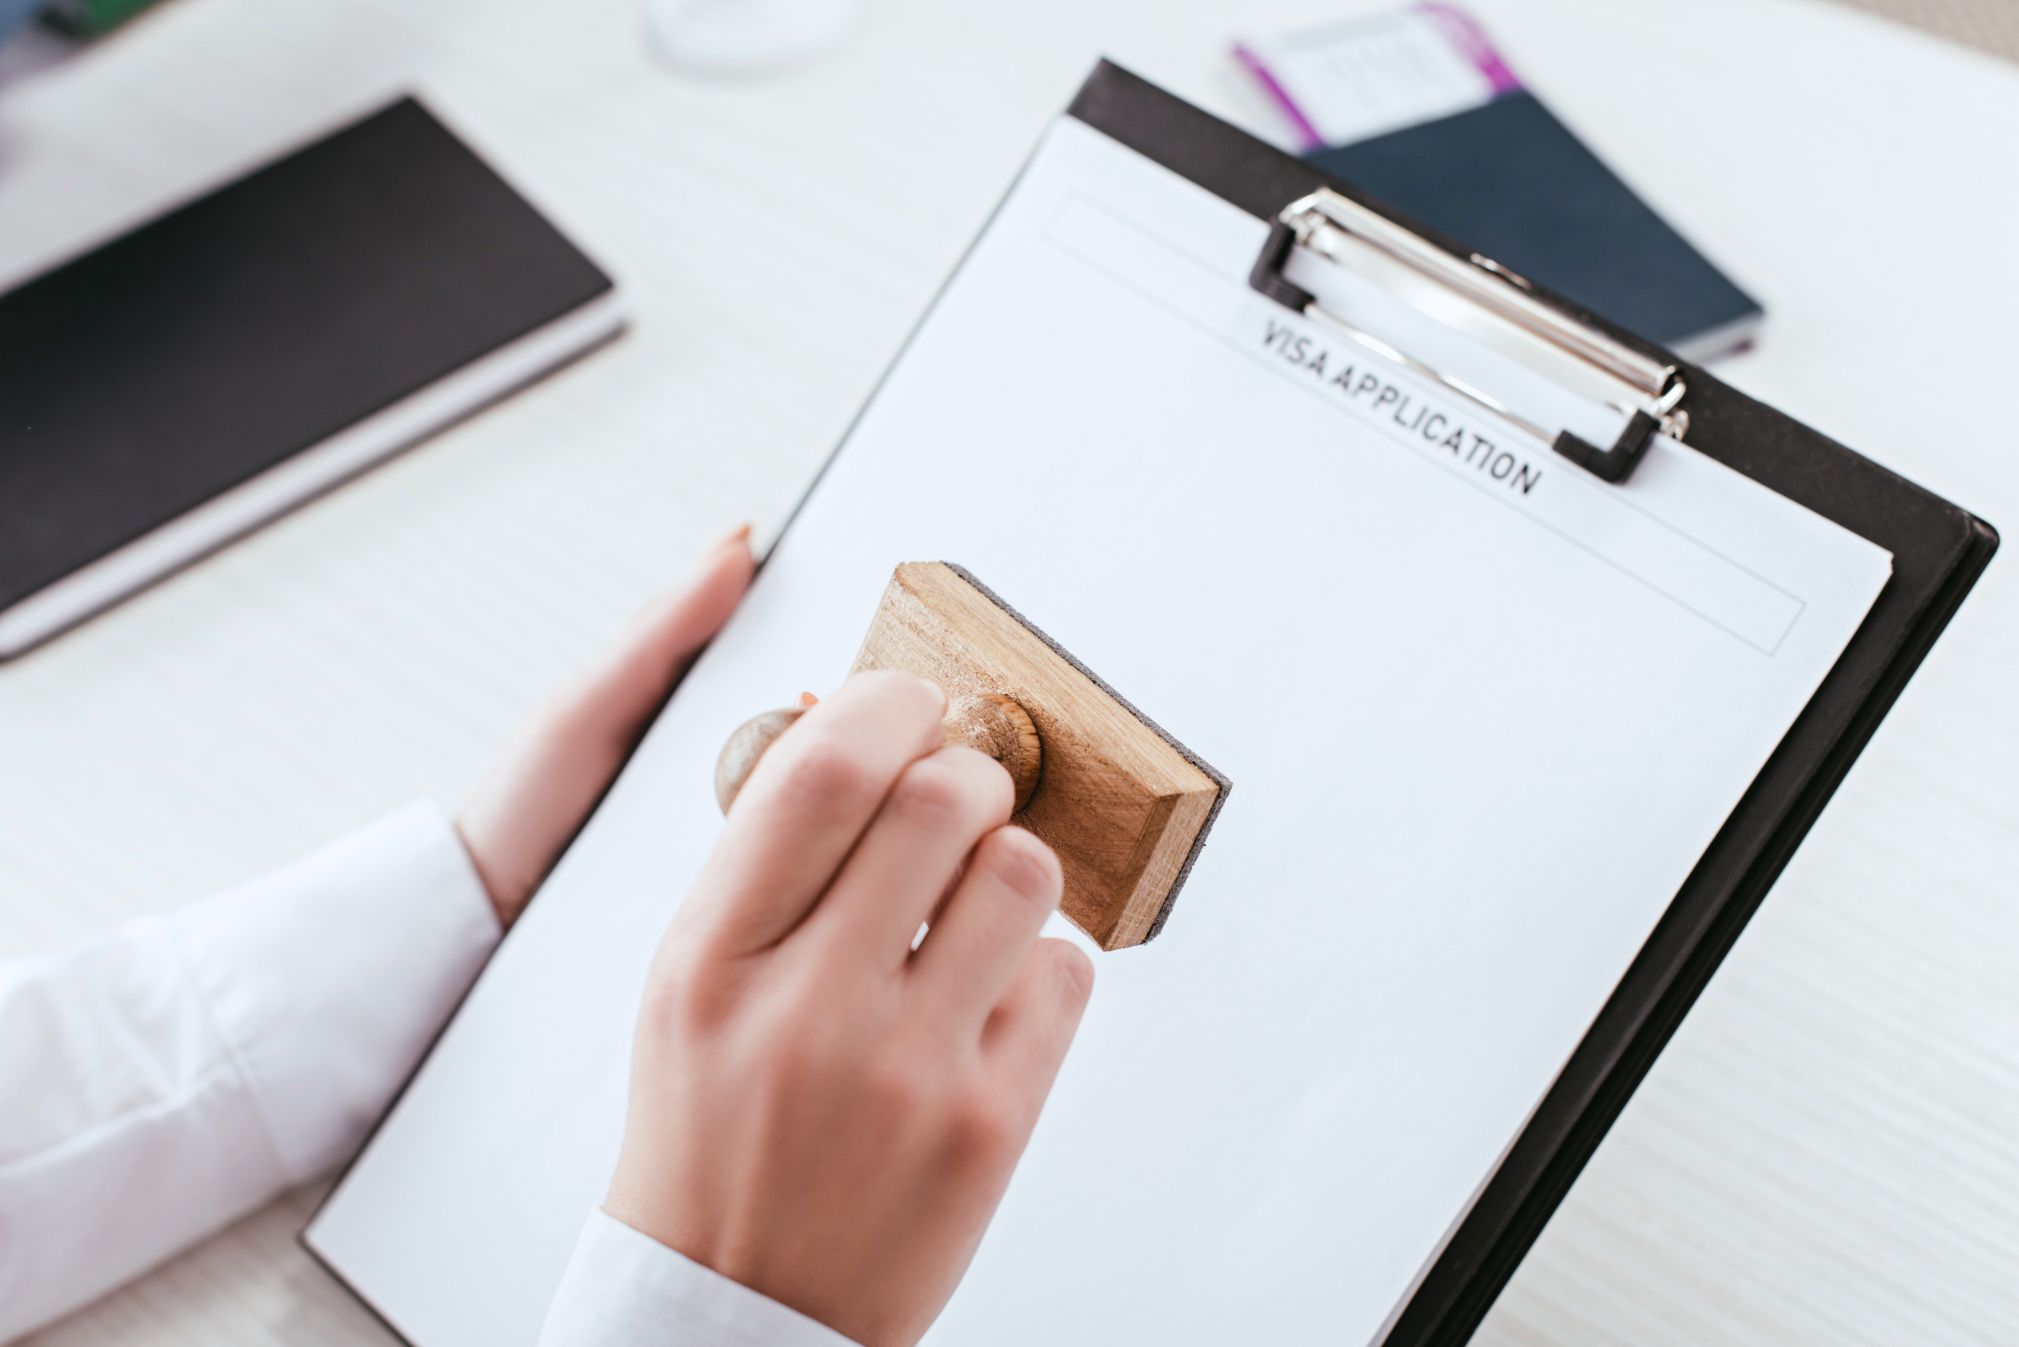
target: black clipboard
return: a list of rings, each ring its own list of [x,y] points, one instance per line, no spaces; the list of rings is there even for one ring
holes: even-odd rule
[[[1705,852],[1503,1160],[1378,1341],[1385,1347],[1466,1342],[1890,707],[1997,550],[1998,534],[1982,520],[1569,302],[1522,281],[1534,300],[1673,373],[1686,391],[1690,446],[1892,552],[1893,575],[1838,661]],[[1286,207],[1323,189],[1458,262],[1493,267],[1459,244],[1385,207],[1366,195],[1104,60],[1083,84],[1066,114],[1262,220],[1280,222]],[[1631,419],[1617,444],[1555,443],[1558,453],[1608,481],[1629,475],[1653,428]],[[382,1309],[302,1231],[303,1248],[402,1341],[408,1341]],[[1250,282],[1268,294],[1284,239],[1274,230]],[[390,1107],[316,1209],[326,1208],[391,1113]],[[393,1099],[395,1107],[420,1073],[418,1065]],[[1273,296],[1295,303],[1294,287]]]
[[[1892,552],[1894,573],[1851,642],[1710,845],[1490,1180],[1389,1326],[1383,1347],[1462,1343],[1469,1338],[1879,724],[1996,551],[1999,537],[1988,523],[1569,301],[1514,278],[1534,301],[1674,372],[1688,416],[1687,445]],[[1463,266],[1495,269],[1461,244],[1392,211],[1356,188],[1211,116],[1110,62],[1101,62],[1070,105],[1069,115],[1277,228],[1257,263],[1254,287],[1298,308],[1309,297],[1280,282],[1281,254],[1291,241],[1286,209],[1320,191],[1335,194]],[[1654,426],[1653,408],[1611,447],[1557,440],[1558,453],[1612,481],[1629,474]]]

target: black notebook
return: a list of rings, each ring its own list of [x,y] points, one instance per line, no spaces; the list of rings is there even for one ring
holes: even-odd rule
[[[0,295],[0,658],[14,655],[614,335],[621,325],[610,280],[419,103],[409,97]]]
[[[619,777],[304,1235],[306,1245],[400,1333],[421,1347],[533,1342],[582,1222],[604,1195],[624,1114],[627,1049],[650,953],[722,827],[709,783],[725,737],[777,686],[824,686],[847,670],[894,564],[936,558],[961,564],[1233,785],[1156,940],[1094,957],[1097,986],[1069,1058],[973,1265],[926,1342],[975,1347],[1461,1342],[1470,1332],[1989,558],[1996,538],[1983,522],[1642,340],[1505,274],[1319,171],[1104,63],[1040,144],[799,506],[739,611],[684,677]]]

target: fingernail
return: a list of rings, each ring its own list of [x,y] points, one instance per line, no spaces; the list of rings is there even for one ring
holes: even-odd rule
[[[801,709],[810,708],[818,704],[818,698],[811,691],[803,691],[799,696],[797,704]]]
[[[736,544],[747,542],[752,532],[752,525],[748,522],[744,522],[731,531],[714,544],[711,550],[720,550],[728,548]]]

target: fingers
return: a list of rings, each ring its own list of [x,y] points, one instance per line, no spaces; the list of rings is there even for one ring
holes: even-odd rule
[[[855,675],[831,698],[813,707],[766,751],[737,797],[715,849],[689,903],[714,939],[730,953],[754,952],[781,941],[812,911],[908,766],[941,747],[946,700],[938,686],[904,672],[873,672]]]
[[[753,571],[746,525],[717,543],[704,557],[696,578],[652,616],[612,658],[553,708],[530,739],[502,769],[492,774],[458,818],[458,828],[503,923],[509,925],[586,818],[692,655],[716,632],[739,602]]]
[[[910,764],[903,772],[806,927],[809,936],[833,944],[833,957],[881,972],[895,970],[909,958],[915,934],[947,891],[963,861],[983,837],[1009,819],[1014,793],[1009,773],[987,756],[967,747],[945,747]]]
[[[926,992],[977,1029],[1000,1002],[1023,963],[1046,919],[1057,907],[1063,887],[1059,862],[1049,847],[1024,829],[1000,826],[979,842],[965,873],[913,958],[912,974]]]
[[[1075,1035],[1093,987],[1094,967],[1087,954],[1067,940],[1043,937],[1027,947],[1006,996],[987,1021],[982,1040],[983,1050],[1000,1072],[998,1076],[1020,1094],[1026,1117],[1034,1123]]]
[[[647,721],[656,713],[689,659],[716,633],[734,610],[748,586],[756,565],[748,546],[749,526],[742,526],[705,553],[694,581],[646,616],[617,656],[582,687],[563,712],[567,727],[576,742],[591,741],[612,749],[608,766],[612,772],[628,752]]]

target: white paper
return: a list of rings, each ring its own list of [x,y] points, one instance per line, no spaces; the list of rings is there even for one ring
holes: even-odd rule
[[[739,615],[693,672],[309,1235],[375,1307],[422,1347],[531,1343],[584,1213],[602,1197],[619,1135],[631,1019],[650,950],[718,830],[710,770],[727,731],[754,712],[842,678],[893,564],[921,558],[959,561],[1233,782],[1229,800],[1162,936],[1148,947],[1099,956],[1095,999],[1042,1122],[968,1277],[929,1340],[946,1345],[1371,1341],[1515,1135],[1682,881],[1854,630],[1890,574],[1886,553],[1688,449],[1662,442],[1625,487],[1602,484],[1515,431],[1452,405],[1393,369],[1340,389],[1324,335],[1245,286],[1263,223],[1076,122],[1059,122],[792,524]],[[1456,448],[1424,431],[1433,414],[1466,429]]]

